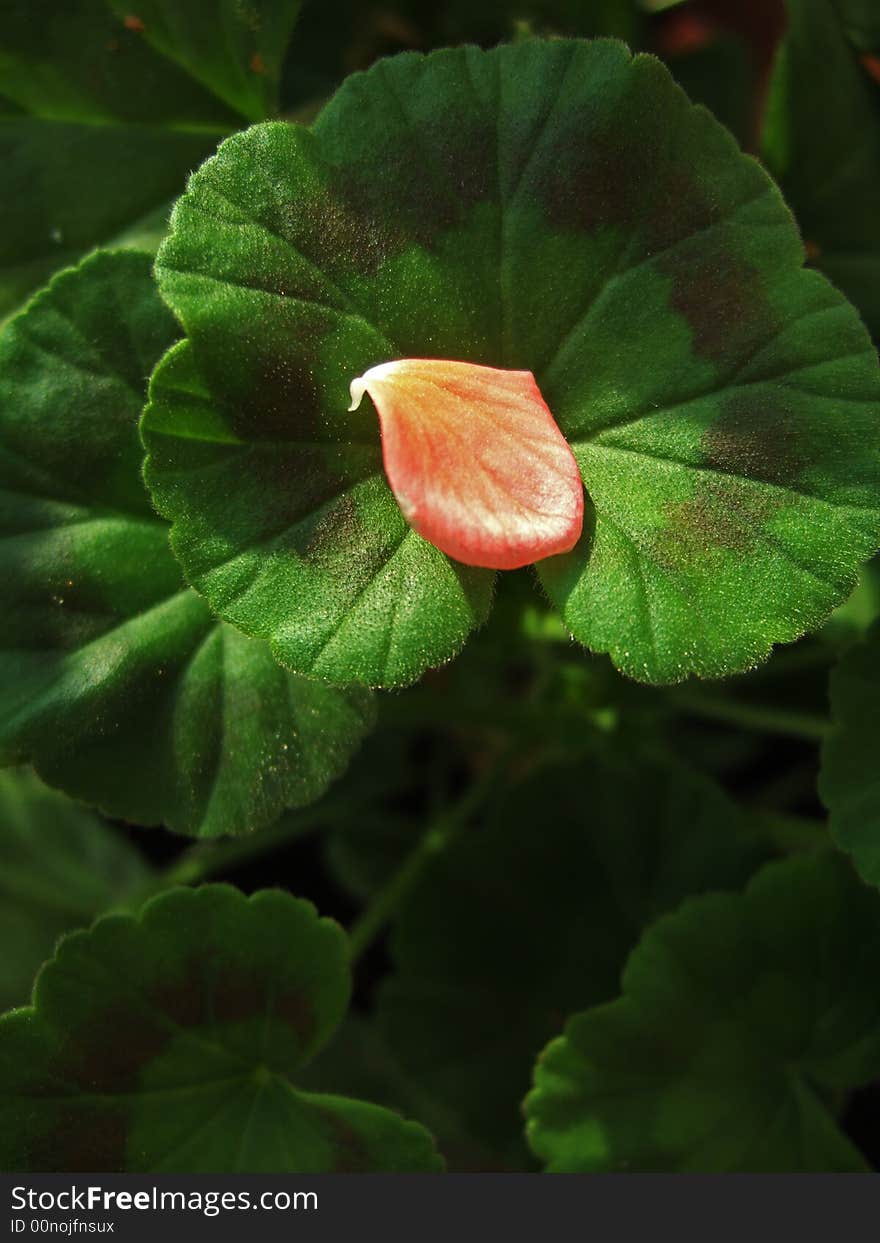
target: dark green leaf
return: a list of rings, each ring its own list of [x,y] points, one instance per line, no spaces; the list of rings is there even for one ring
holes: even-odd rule
[[[764,156],[797,216],[814,262],[858,307],[876,339],[880,336],[880,87],[860,61],[856,47],[847,39],[840,9],[832,0],[788,0],[789,30],[777,58],[764,133]]]
[[[837,0],[837,4],[844,29],[853,43],[864,52],[873,53],[880,50],[880,13],[874,0]]]
[[[670,71],[692,101],[708,107],[718,119],[730,129],[740,143],[748,142],[753,121],[754,71],[747,46],[743,40],[734,36],[721,36],[711,40],[704,46],[669,57],[667,63]]]
[[[880,896],[860,884],[842,858],[824,854],[769,866],[742,896],[714,895],[693,900],[651,928],[625,967],[622,998],[571,1018],[564,1036],[550,1043],[536,1066],[535,1089],[527,1101],[528,1133],[534,1150],[551,1171],[835,1172],[866,1169],[863,1158],[838,1128],[833,1115],[849,1090],[874,1078],[880,1070]]]
[[[830,813],[829,828],[837,844],[851,855],[861,875],[871,884],[880,886],[880,769],[877,764],[880,753],[880,626],[875,625],[864,640],[845,651],[831,677],[830,685],[833,728],[823,747],[819,786],[821,796]]]
[[[638,679],[660,681],[740,671],[822,621],[853,587],[858,566],[880,543],[880,378],[875,351],[851,307],[816,272],[804,272],[798,232],[774,185],[705,111],[691,106],[658,62],[606,41],[528,41],[488,53],[467,49],[397,57],[348,80],[311,129],[271,123],[233,138],[193,177],[159,257],[160,286],[193,342],[158,374],[145,424],[152,495],[175,526],[175,548],[188,578],[227,621],[269,642],[288,667],[340,680],[399,685],[453,654],[489,607],[490,575],[453,564],[407,528],[383,477],[376,422],[368,410],[346,414],[349,381],[372,365],[398,357],[437,356],[532,370],[581,467],[590,502],[584,537],[573,553],[541,563],[541,578],[573,635]],[[198,415],[185,394],[198,382]]]
[[[277,665],[267,647],[216,621],[202,599],[184,585],[168,545],[167,526],[153,512],[141,482],[137,421],[150,368],[176,335],[176,326],[157,296],[146,255],[98,254],[54,281],[0,336],[0,563],[6,593],[0,628],[0,755],[7,763],[30,759],[50,783],[124,818],[205,836],[256,829],[274,820],[284,808],[313,801],[343,769],[372,717],[367,693],[347,692],[288,674]]]
[[[862,569],[858,586],[850,597],[836,609],[820,633],[820,638],[839,648],[846,646],[856,639],[863,638],[873,623],[880,615],[880,562],[876,558]]]
[[[633,44],[639,29],[640,19],[636,0],[591,0],[587,5],[581,0],[482,0],[478,5],[464,0],[441,0],[432,7],[428,32],[435,44],[477,42],[489,46],[518,35],[572,35],[583,37],[611,36]],[[425,20],[424,7],[418,0],[398,0],[398,7],[415,18]]]
[[[247,444],[225,423],[196,367],[191,344],[186,340],[164,359],[154,375],[143,423],[149,457],[145,474],[161,509],[171,513],[170,498],[184,503],[190,520],[173,535],[174,550],[214,609],[245,632],[267,638],[276,657],[292,669],[338,682],[391,686],[411,681],[427,668],[456,653],[471,628],[488,615],[493,573],[457,565],[408,527],[382,475],[378,446],[368,441],[343,445],[289,439],[298,430],[278,403],[274,416],[280,426]],[[290,402],[290,396],[270,382],[254,401]],[[244,295],[239,313],[249,316]],[[217,568],[198,572],[199,564]]]
[[[144,888],[152,874],[136,852],[92,813],[48,789],[26,770],[0,772],[0,942],[5,948],[0,958],[0,1011],[26,1002],[38,967],[49,958],[60,935],[81,926]]]
[[[303,0],[190,0],[133,0],[144,39],[171,60],[182,66],[191,76],[238,113],[251,120],[258,120],[276,111],[281,62]],[[108,0],[109,6],[122,20],[133,12],[131,0]]]
[[[381,1017],[393,1051],[415,1080],[462,1116],[472,1133],[509,1157],[519,1157],[519,1103],[525,1095],[534,1058],[570,1011],[616,995],[622,965],[645,925],[691,892],[743,884],[762,853],[747,839],[739,813],[710,783],[648,761],[637,767],[608,752],[570,767],[550,767],[510,789],[486,822],[433,862],[402,911],[391,940],[397,971],[381,992]]]
[[[309,1091],[329,1091],[370,1100],[421,1122],[433,1134],[451,1172],[483,1172],[494,1167],[492,1156],[462,1133],[460,1122],[445,1103],[430,1097],[415,1080],[405,1075],[373,1022],[351,1012],[329,1043],[305,1070],[299,1081]]]
[[[155,245],[164,230],[164,214],[184,187],[187,176],[240,121],[270,116],[275,110],[280,64],[301,0],[191,0],[117,4],[112,0],[0,0],[0,79],[5,100],[0,110],[0,157],[5,179],[3,228],[0,237],[0,319],[14,311],[31,289],[96,245],[118,245],[144,217],[156,214]],[[144,246],[142,230],[136,244]]]
[[[0,321],[17,309],[31,291],[43,284],[54,271],[71,263],[97,243],[127,240],[125,235],[145,222],[153,226],[135,238],[141,249],[155,248],[164,232],[170,202],[182,189],[189,171],[213,150],[220,135],[168,130],[149,125],[96,125],[44,120],[26,116],[0,117],[0,163],[4,169],[3,228],[0,237]]]
[[[53,120],[102,124],[122,122],[139,123],[151,120],[158,126],[204,126],[219,130],[230,128],[237,121],[234,113],[195,82],[174,63],[155,53],[137,29],[129,29],[123,18],[137,9],[137,4],[118,16],[106,0],[1,0],[0,5],[0,78],[4,95],[32,116]],[[220,0],[203,0],[202,11],[211,12]]]
[[[387,1110],[361,1101],[297,1090],[291,1080],[329,1038],[345,1013],[350,989],[345,936],[333,921],[318,919],[314,907],[279,891],[262,891],[250,899],[228,886],[210,886],[197,890],[173,890],[148,903],[139,919],[115,915],[65,939],[37,980],[33,1009],[15,1011],[0,1022],[0,1164],[5,1170],[215,1172],[431,1171],[441,1167],[428,1132]]]

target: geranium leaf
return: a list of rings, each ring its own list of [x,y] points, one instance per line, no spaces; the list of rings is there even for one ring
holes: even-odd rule
[[[279,891],[263,891],[248,899],[231,887],[217,885],[195,890],[172,890],[148,903],[139,918],[109,915],[87,932],[69,935],[37,979],[33,1008],[13,1012],[0,1022],[0,1163],[7,1170],[214,1172],[432,1171],[441,1167],[428,1132],[387,1110],[361,1101],[297,1090],[292,1079],[332,1034],[346,1011],[350,987],[345,936],[336,923],[318,918],[312,906]]]
[[[7,949],[0,958],[0,1011],[26,1002],[38,967],[51,955],[58,938],[137,893],[147,885],[152,873],[138,853],[97,816],[44,786],[27,770],[0,772],[0,941]]]
[[[275,439],[245,443],[225,422],[196,366],[190,341],[173,350],[154,373],[142,425],[149,454],[144,476],[161,506],[192,492],[217,520],[223,496],[222,530],[198,518],[173,534],[174,549],[214,609],[247,632],[266,636],[277,658],[290,667],[318,677],[381,686],[404,684],[459,649],[470,629],[487,615],[491,598],[492,572],[454,564],[407,525],[381,473],[381,458],[373,427],[361,418],[363,443],[349,445],[347,452],[330,442],[288,440],[288,429],[278,427]],[[217,573],[207,569],[220,553],[223,563]],[[207,566],[205,575],[195,572],[196,561]]]
[[[29,292],[96,245],[116,245],[140,220],[166,206],[183,190],[188,173],[243,121],[261,118],[274,113],[280,61],[299,7],[299,0],[231,2],[227,0],[188,0],[184,3],[115,4],[110,0],[5,0],[0,7],[0,81],[8,106],[0,109],[0,156],[6,183],[4,228],[0,242],[0,319],[14,311]]]
[[[879,35],[874,51],[880,50],[880,28],[859,21],[859,5],[846,6],[831,0],[787,0],[789,23],[774,72],[763,137],[764,156],[796,214],[815,265],[832,279],[859,308],[875,338],[880,338],[880,86],[871,75],[846,34]]]
[[[526,1104],[532,1147],[550,1171],[597,1171],[828,1172],[866,1169],[865,1161],[836,1125],[833,1112],[848,1091],[876,1077],[880,1066],[880,896],[861,885],[842,858],[826,854],[769,865],[742,895],[715,895],[691,900],[648,932],[625,966],[621,999],[572,1017],[563,1036],[550,1044],[537,1063],[534,1090]]]
[[[384,481],[375,430],[346,409],[350,380],[394,359],[435,357],[531,372],[579,463],[588,498],[584,536],[573,553],[541,562],[541,578],[573,635],[643,681],[740,671],[823,620],[855,584],[857,567],[880,544],[880,374],[875,353],[854,311],[818,273],[803,271],[799,234],[773,183],[705,111],[691,106],[660,63],[610,42],[555,41],[397,57],[347,81],[311,128],[266,124],[229,140],[192,179],[157,261],[161,291],[185,325],[212,414],[196,423],[186,402],[163,394],[160,420],[145,417],[153,498],[175,525],[175,547],[187,576],[224,619],[269,641],[290,668],[338,679],[400,684],[453,653],[488,606],[489,577],[464,571],[410,532]]]
[[[880,743],[880,625],[875,624],[864,640],[846,650],[831,675],[830,687],[833,727],[823,746],[818,790],[830,813],[829,829],[837,844],[851,855],[858,870],[869,883],[880,886],[880,779],[877,760]]]
[[[61,274],[0,336],[0,557],[6,597],[0,627],[0,756],[6,762],[32,761],[46,780],[116,816],[205,836],[254,830],[276,819],[285,808],[313,801],[342,770],[371,720],[370,696],[362,690],[342,691],[289,674],[277,665],[267,647],[216,621],[202,599],[184,585],[168,544],[167,525],[153,513],[141,481],[137,421],[150,368],[176,335],[176,325],[156,294],[146,255],[98,253],[73,271]]]
[[[509,1158],[519,1156],[521,1121],[519,1105],[528,1088],[530,1068],[538,1052],[571,1011],[616,996],[622,964],[644,926],[689,894],[743,884],[763,854],[747,836],[737,809],[709,782],[647,760],[637,766],[609,750],[570,766],[552,766],[511,787],[483,824],[434,861],[397,919],[391,942],[396,971],[380,993],[380,1016],[392,1050],[415,1081],[460,1114],[473,1135]],[[371,844],[370,827],[350,826],[353,846],[362,830]]]

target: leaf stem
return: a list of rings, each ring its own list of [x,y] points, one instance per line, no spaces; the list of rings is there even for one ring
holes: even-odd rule
[[[236,838],[215,844],[200,843],[186,851],[161,874],[160,880],[162,888],[174,886],[196,884],[210,877],[228,871],[241,863],[257,857],[310,830],[320,820],[317,816],[298,818],[286,815],[278,823],[247,837]]]
[[[217,841],[201,841],[186,850],[152,881],[146,892],[138,895],[140,900],[171,887],[197,884],[209,878],[233,869],[243,863],[275,850],[293,840],[337,819],[358,804],[356,799],[338,796],[326,799],[306,808],[288,811],[275,823],[250,835]]]
[[[472,815],[481,805],[496,783],[503,769],[503,756],[499,758],[474,780],[460,800],[437,815],[421,837],[417,844],[372,900],[350,929],[349,938],[351,963],[357,962],[388,923],[435,857],[449,848],[463,832]]]
[[[753,809],[758,823],[758,832],[762,831],[773,845],[780,849],[788,852],[807,851],[827,848],[830,844],[826,821],[771,811],[758,807]]]
[[[731,699],[723,699],[689,691],[671,691],[669,695],[669,702],[684,713],[761,732],[791,736],[814,742],[823,741],[830,729],[830,721],[816,714],[794,712],[772,708],[764,705],[754,705]]]

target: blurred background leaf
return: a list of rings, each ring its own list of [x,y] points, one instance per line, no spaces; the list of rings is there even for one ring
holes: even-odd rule
[[[0,942],[5,947],[0,959],[0,1011],[27,1003],[36,971],[52,953],[59,937],[143,892],[154,874],[140,854],[115,828],[84,807],[45,786],[27,769],[0,770]]]

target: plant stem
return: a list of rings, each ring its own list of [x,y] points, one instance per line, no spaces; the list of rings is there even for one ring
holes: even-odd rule
[[[184,852],[152,881],[146,893],[139,895],[139,900],[173,886],[198,884],[210,877],[229,871],[242,863],[262,856],[315,829],[331,822],[357,805],[357,800],[340,796],[324,800],[311,807],[287,812],[275,824],[246,836],[218,841],[200,841]]]
[[[772,812],[756,807],[754,813],[758,821],[759,827],[774,846],[785,851],[806,851],[826,848],[831,844],[825,820],[814,819],[783,813]]]
[[[402,902],[422,876],[432,859],[447,849],[462,833],[475,810],[480,806],[497,781],[503,767],[503,759],[499,758],[481,776],[474,780],[460,800],[438,815],[429,826],[414,848],[375,896],[351,928],[349,936],[351,962],[355,963],[366,951],[394,915]]]
[[[290,840],[306,833],[320,821],[316,815],[311,817],[285,817],[275,825],[244,838],[238,838],[212,845],[200,844],[185,852],[162,873],[160,879],[163,887],[195,884],[211,876],[223,873],[240,864],[274,849]]]
[[[785,711],[761,705],[754,705],[735,700],[720,699],[689,691],[671,691],[669,695],[669,702],[684,713],[761,732],[791,736],[814,742],[822,741],[830,730],[830,721],[816,714]]]

